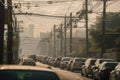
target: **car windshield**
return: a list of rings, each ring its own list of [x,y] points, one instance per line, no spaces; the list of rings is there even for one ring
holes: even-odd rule
[[[25,59],[24,62],[34,62],[34,60],[32,59]]]
[[[106,62],[105,67],[110,68],[115,68],[118,63],[107,63]]]
[[[101,63],[105,61],[110,62],[115,62],[115,60],[110,59],[112,60],[107,59],[109,60],[102,59],[104,60],[100,60],[100,64]]]
[[[72,59],[73,58],[64,58],[63,61],[68,61]]]
[[[0,71],[0,80],[59,80],[59,78],[56,74],[52,72],[42,71],[34,71],[30,70],[32,71],[22,70],[4,70]]]
[[[96,60],[91,60],[91,64],[94,64]]]
[[[86,59],[75,59],[76,62],[85,62]]]

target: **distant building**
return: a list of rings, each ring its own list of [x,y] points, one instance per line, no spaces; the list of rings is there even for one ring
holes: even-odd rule
[[[50,51],[49,46],[49,36],[48,38],[49,34],[50,33],[46,33],[42,32],[41,34],[40,32],[40,38],[39,45],[38,49],[39,47],[39,53],[43,55],[49,55]]]
[[[34,37],[34,24],[30,24],[29,27],[29,37]]]
[[[67,48],[66,52],[67,50],[67,55],[69,55],[77,53],[84,53],[86,44],[85,39],[86,38],[72,38],[72,53],[70,53],[70,39],[68,37],[66,40],[66,48],[67,46],[66,50]]]

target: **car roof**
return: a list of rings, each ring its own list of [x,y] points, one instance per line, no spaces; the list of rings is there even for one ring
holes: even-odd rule
[[[107,62],[105,61],[101,64],[113,63],[119,63],[117,62]]]
[[[26,66],[22,65],[0,65],[0,70],[33,70],[40,71],[44,71],[55,72],[53,70],[46,68],[34,66],[28,66],[24,65]]]
[[[96,59],[99,60],[116,60],[114,59],[106,59],[100,58],[102,59]]]

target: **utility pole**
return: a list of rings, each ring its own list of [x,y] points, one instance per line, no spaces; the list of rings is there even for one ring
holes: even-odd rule
[[[4,45],[4,0],[1,0],[0,3],[0,64],[3,64],[3,59]]]
[[[60,53],[62,57],[63,51],[63,34],[62,25],[59,27],[61,27],[60,32],[60,44],[61,42],[60,49]]]
[[[70,13],[70,56],[72,53],[72,13]]]
[[[65,14],[64,23],[64,57],[66,57],[66,16]]]
[[[18,21],[17,26],[17,54],[20,54],[19,53],[19,49],[20,51],[19,47],[20,49],[20,21]],[[17,56],[18,56],[19,55],[17,55]]]
[[[53,43],[52,45],[53,41],[52,43],[53,39],[52,41],[52,35],[53,35],[51,30],[50,35],[50,56],[52,56],[53,52]]]
[[[13,53],[12,49],[13,45],[12,46],[13,42],[13,32],[12,21],[13,23],[12,16],[12,0],[7,0],[8,10],[8,33],[7,46],[7,53],[8,57],[7,60],[8,64],[12,64],[13,62]]]
[[[88,45],[89,47],[88,43],[89,45],[88,38],[88,0],[85,0],[85,21],[86,25],[85,23],[86,27],[86,52],[85,56],[87,57],[88,52],[89,50]]]
[[[55,28],[56,30],[55,26],[56,27],[54,24],[54,30],[53,28],[54,34],[54,55],[52,56],[56,57],[56,35]]]
[[[106,4],[107,0],[103,0],[103,18],[102,31],[102,45],[101,56],[103,59],[103,55],[105,51],[104,47],[105,48],[104,46],[105,42],[104,44],[104,39],[105,35],[104,37],[105,33],[105,27],[106,15]]]

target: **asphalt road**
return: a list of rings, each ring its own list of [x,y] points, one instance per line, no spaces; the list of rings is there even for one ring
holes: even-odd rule
[[[87,78],[80,75],[80,72],[73,72],[65,70],[59,69],[61,68],[51,67],[52,70],[56,72],[59,76],[61,80],[93,80],[88,78]],[[39,66],[42,67],[46,67],[46,68],[50,66],[45,64],[44,64],[37,62],[36,63],[39,68]]]

